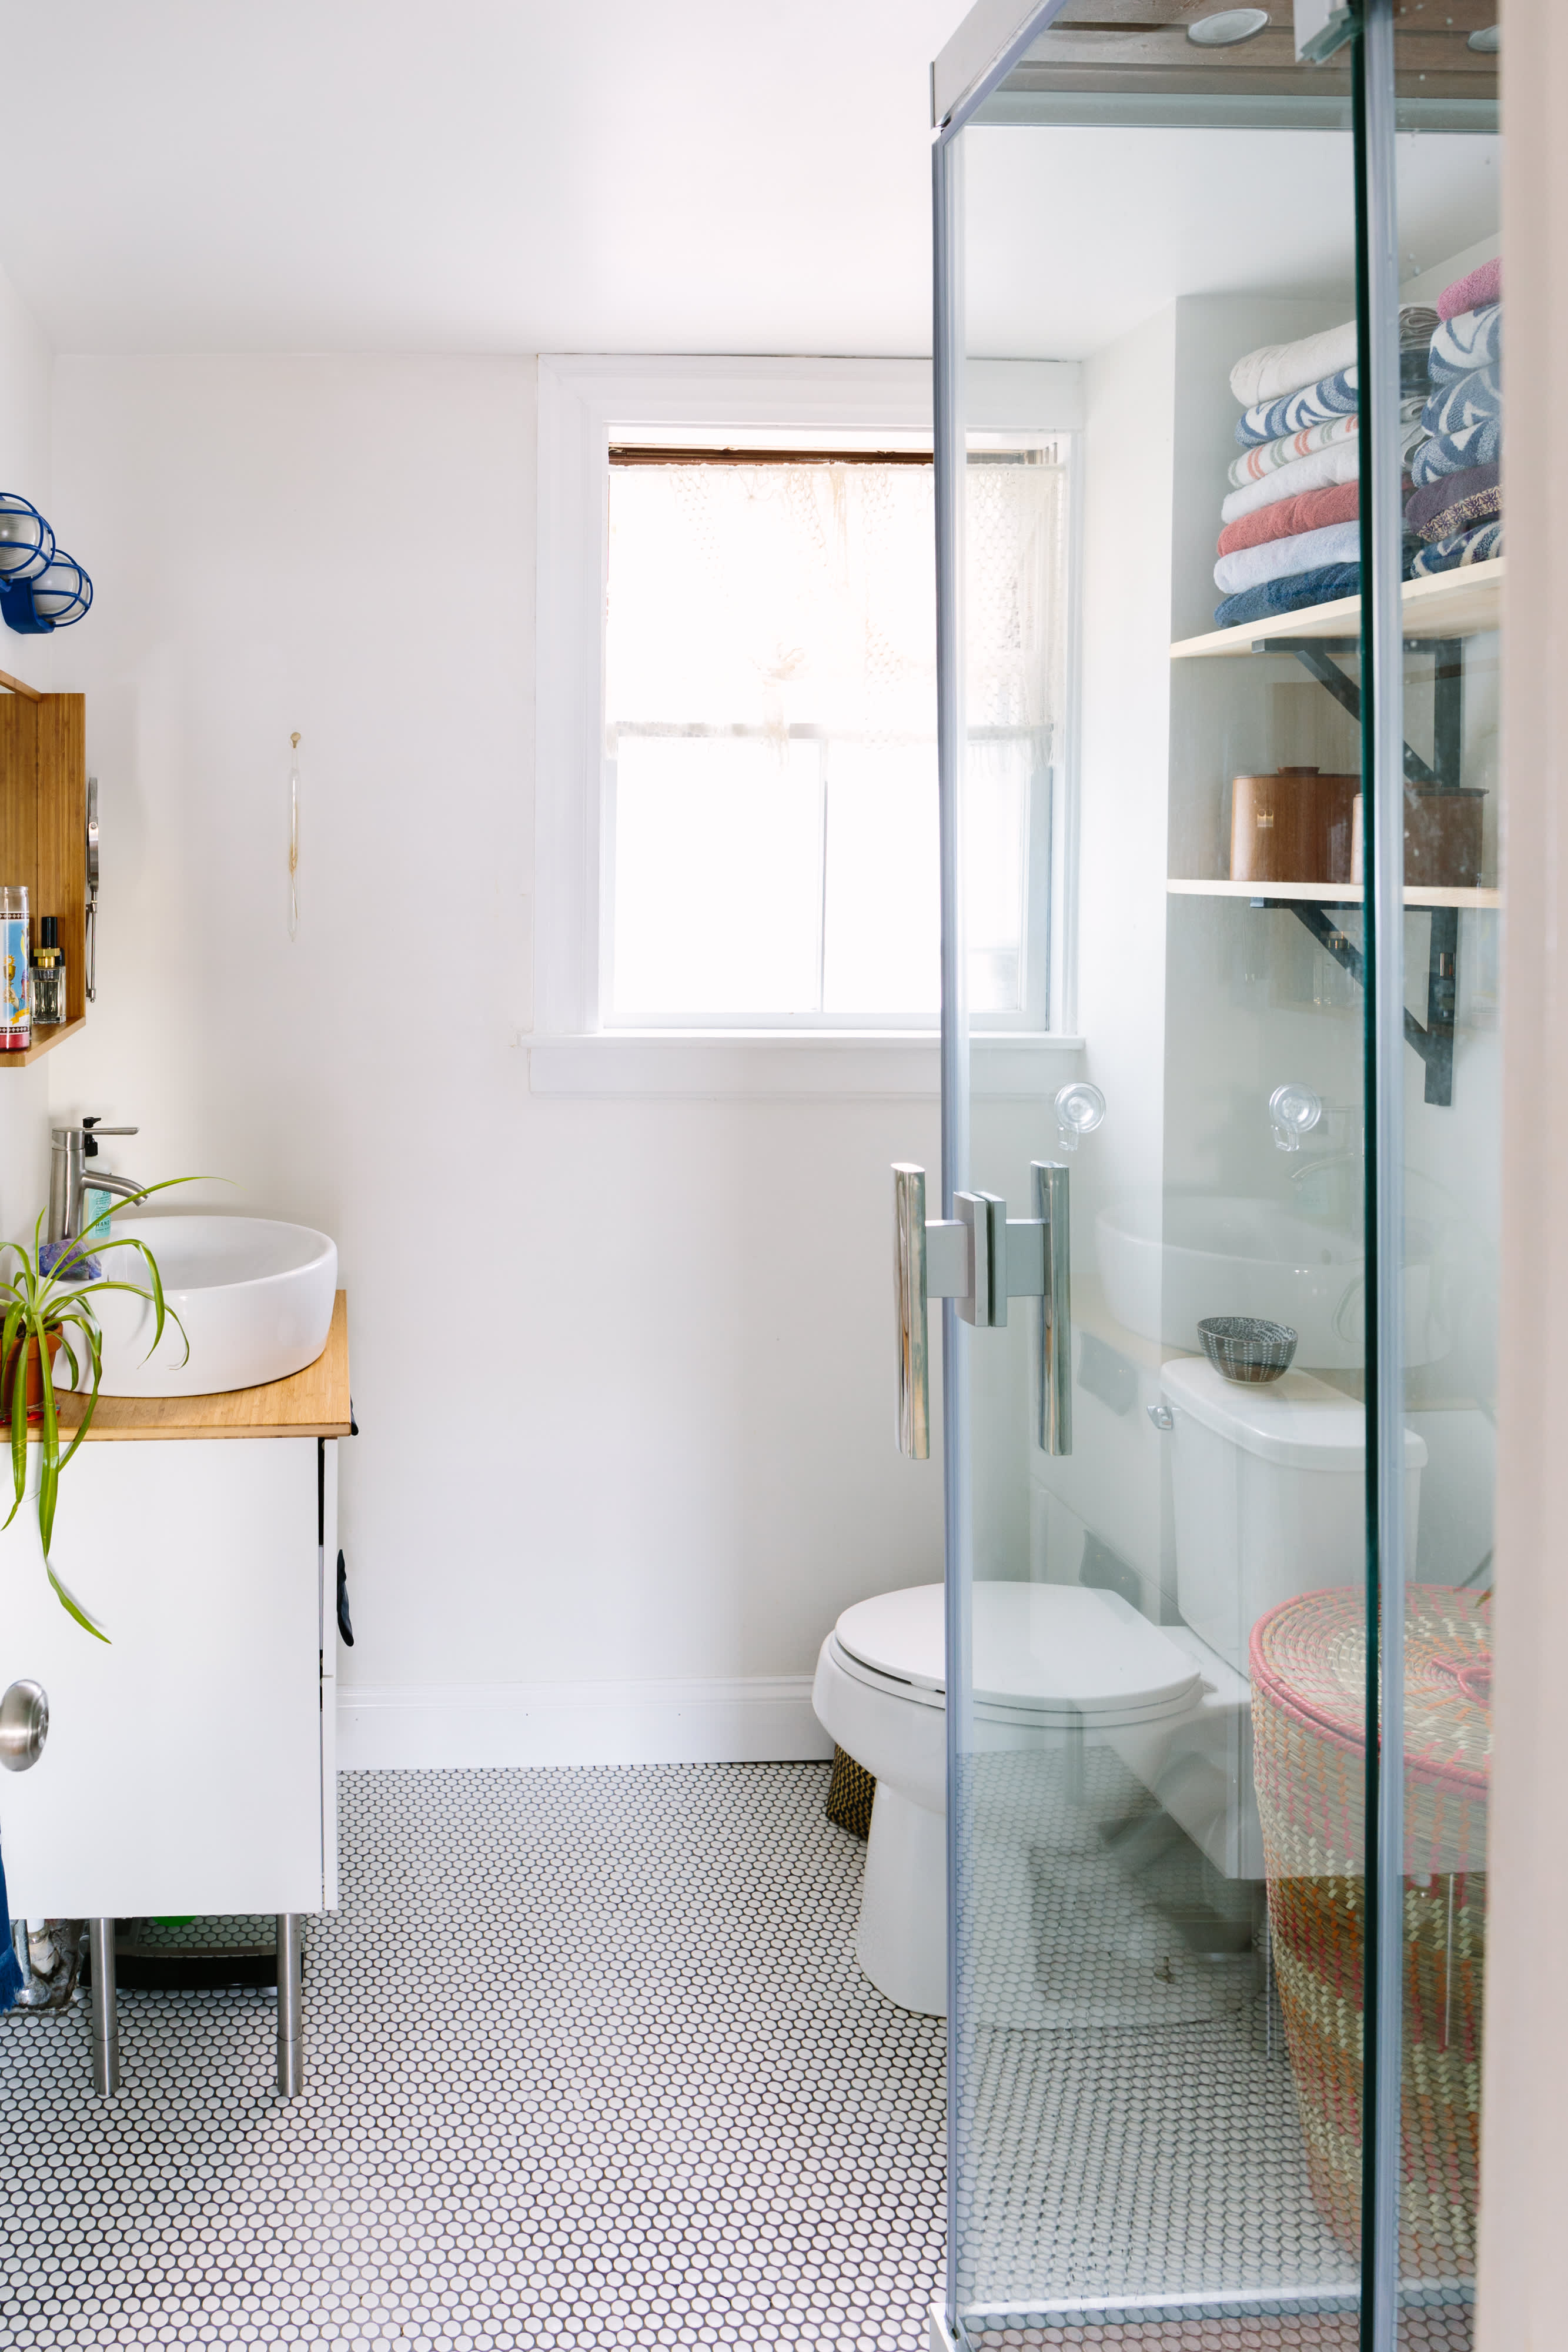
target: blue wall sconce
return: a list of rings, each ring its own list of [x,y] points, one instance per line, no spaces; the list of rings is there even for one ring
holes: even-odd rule
[[[27,635],[46,634],[80,620],[90,607],[93,594],[92,583],[80,565],[57,547],[52,528],[39,511],[19,494],[0,492],[0,616],[12,630]]]

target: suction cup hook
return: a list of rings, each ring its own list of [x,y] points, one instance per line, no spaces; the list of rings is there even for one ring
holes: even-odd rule
[[[1075,1151],[1081,1136],[1092,1132],[1103,1123],[1106,1109],[1105,1097],[1097,1087],[1086,1081],[1076,1081],[1063,1087],[1055,1094],[1054,1104],[1060,1146],[1063,1150]]]
[[[1277,1087],[1270,1097],[1269,1108],[1276,1149],[1287,1153],[1300,1150],[1301,1139],[1318,1126],[1322,1115],[1322,1100],[1310,1087],[1299,1083],[1287,1083]]]

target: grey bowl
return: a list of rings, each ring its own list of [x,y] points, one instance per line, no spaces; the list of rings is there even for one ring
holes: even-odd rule
[[[1265,1383],[1280,1378],[1291,1365],[1299,1337],[1292,1328],[1260,1318],[1239,1317],[1216,1317],[1200,1319],[1197,1328],[1205,1355],[1226,1379],[1240,1383]]]

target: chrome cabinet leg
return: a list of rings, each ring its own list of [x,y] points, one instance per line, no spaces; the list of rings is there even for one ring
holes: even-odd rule
[[[302,1992],[302,1941],[301,1915],[280,1914],[277,1916],[277,1943],[278,1977],[277,2087],[281,2096],[291,2099],[303,2089]]]
[[[92,1987],[91,2028],[94,2091],[103,2097],[113,2096],[120,2088],[115,1950],[115,1918],[95,1917],[89,1922]]]

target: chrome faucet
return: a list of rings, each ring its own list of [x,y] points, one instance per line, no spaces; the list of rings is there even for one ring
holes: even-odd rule
[[[136,1127],[104,1127],[98,1117],[89,1117],[76,1127],[52,1129],[47,1241],[57,1244],[78,1237],[84,1219],[84,1192],[90,1188],[133,1201],[146,1198],[146,1188],[131,1180],[88,1166],[97,1157],[99,1137],[136,1135]]]

